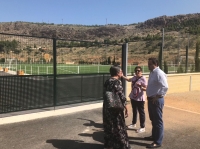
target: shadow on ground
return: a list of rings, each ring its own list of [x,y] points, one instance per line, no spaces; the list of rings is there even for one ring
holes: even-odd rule
[[[102,123],[97,123],[94,121],[86,119],[80,118],[77,119],[84,120],[85,120],[89,122],[83,124],[84,126],[95,127],[89,131],[93,133],[83,133],[77,134],[80,136],[92,138],[93,142],[94,141],[99,143],[86,143],[82,140],[67,140],[51,139],[46,141],[46,143],[51,143],[55,148],[62,149],[102,149],[103,147],[104,142],[103,135],[104,137],[103,127]],[[137,145],[138,146],[144,146],[144,147],[148,145],[150,143],[138,142],[139,141],[145,140],[143,138],[139,137],[129,137],[129,141],[131,146]]]
[[[77,119],[84,120],[88,121],[88,123],[87,123],[82,124],[85,126],[94,127],[92,130],[93,133],[82,133],[77,135],[81,136],[88,137],[92,138],[94,141],[100,142],[100,144],[94,143],[85,143],[84,141],[80,140],[67,140],[51,139],[46,141],[46,143],[51,143],[55,148],[62,149],[102,149],[103,147],[104,140],[103,139],[103,125],[99,123],[97,123],[91,120],[80,118]]]
[[[51,139],[46,141],[47,143],[51,143],[55,148],[62,149],[101,149],[104,147],[102,146],[104,145],[100,144],[84,143],[84,141],[78,140],[63,140],[55,139]]]

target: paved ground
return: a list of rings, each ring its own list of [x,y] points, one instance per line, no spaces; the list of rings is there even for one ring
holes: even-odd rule
[[[81,111],[60,116],[57,116],[29,121],[10,124],[0,125],[0,149],[67,149],[103,149],[103,141],[102,118],[102,108],[97,108],[97,109]],[[164,109],[164,116],[165,132],[163,144],[162,149],[200,149],[200,113],[194,112],[185,111],[181,109],[177,109],[173,107],[166,105]],[[129,137],[131,145],[133,149],[142,149],[151,142],[143,140],[143,137],[151,135],[151,124],[149,120],[147,115],[146,128],[146,132],[139,134],[135,133],[135,130],[128,130]],[[131,121],[131,109],[129,104],[129,116],[126,120],[127,126]],[[147,113],[147,107],[145,112]],[[139,122],[137,125],[139,126]]]
[[[165,98],[165,104],[169,106],[176,107],[181,109],[185,109],[186,110],[195,112],[200,113],[200,91],[195,90],[197,91],[192,91],[179,93],[175,93],[167,94],[167,96]]]

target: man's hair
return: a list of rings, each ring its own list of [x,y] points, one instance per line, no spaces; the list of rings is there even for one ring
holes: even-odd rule
[[[134,70],[135,71],[139,68],[142,72],[142,68],[140,66],[136,66]]]
[[[120,66],[116,65],[112,66],[110,68],[110,75],[113,76],[118,76],[116,75],[120,72],[121,68]]]
[[[149,58],[148,60],[152,62],[154,65],[159,66],[159,63],[157,59],[155,58]]]

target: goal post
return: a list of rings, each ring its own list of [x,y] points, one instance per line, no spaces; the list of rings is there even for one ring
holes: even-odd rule
[[[7,68],[12,71],[17,71],[17,59],[7,58],[6,57],[4,64],[4,68]]]

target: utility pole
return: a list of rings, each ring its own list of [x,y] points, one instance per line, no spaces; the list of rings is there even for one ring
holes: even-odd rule
[[[179,32],[178,41],[178,66],[180,63],[180,34]]]
[[[188,34],[188,43],[186,47],[186,64],[185,68],[186,66],[185,71],[187,74],[188,70],[188,57],[189,43],[189,32]]]
[[[185,70],[186,74],[188,71],[188,46],[186,46],[186,57]]]
[[[189,39],[190,37],[188,32],[188,49],[189,47]]]
[[[162,46],[161,44],[162,48],[161,46],[160,57],[160,67],[162,70],[163,59],[163,55],[164,41],[164,29],[163,27],[162,34]]]

